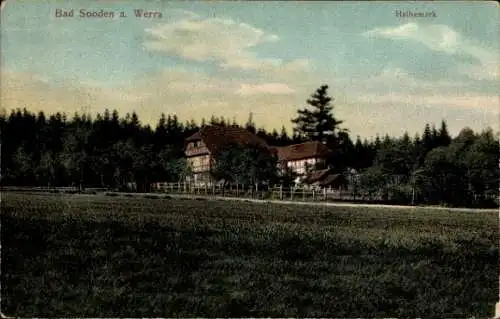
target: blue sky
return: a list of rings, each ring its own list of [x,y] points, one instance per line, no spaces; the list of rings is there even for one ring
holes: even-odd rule
[[[378,133],[400,135],[406,130],[411,134],[421,131],[426,122],[437,123],[445,118],[454,134],[466,125],[478,131],[489,126],[497,130],[500,116],[498,93],[498,6],[493,2],[470,3],[462,2],[275,2],[79,1],[8,1],[1,12],[1,108],[24,107],[48,112],[63,111],[69,114],[82,110],[101,113],[105,108],[116,109],[122,114],[136,110],[143,122],[154,125],[161,113],[176,113],[182,120],[208,118],[213,114],[244,122],[252,111],[256,123],[270,129],[291,126],[290,120],[313,91],[322,84],[330,85],[329,93],[335,100],[335,115],[344,121],[353,136],[371,137]],[[114,11],[116,18],[79,18],[79,9]],[[436,17],[397,18],[394,11],[434,12]],[[135,18],[134,8],[161,12],[161,18]],[[55,9],[74,10],[74,18],[55,18]],[[117,17],[122,10],[126,18]]]

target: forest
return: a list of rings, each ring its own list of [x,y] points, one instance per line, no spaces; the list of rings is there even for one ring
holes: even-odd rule
[[[242,124],[230,119],[213,116],[210,120],[203,119],[198,123],[191,119],[183,123],[175,114],[162,114],[154,127],[142,123],[136,113],[121,115],[115,110],[111,111],[107,109],[93,117],[88,114],[73,114],[70,118],[64,113],[46,114],[42,111],[34,113],[26,109],[11,110],[10,114],[4,109],[0,116],[1,144],[1,186],[70,186],[122,188],[129,183],[136,183],[139,191],[148,191],[152,182],[179,181],[186,176],[186,162],[184,156],[184,140],[205,125],[238,125],[252,131],[272,146],[283,146],[311,140],[322,141],[334,151],[327,163],[340,173],[355,172],[351,179],[353,191],[362,194],[379,194],[383,197],[413,204],[433,204],[483,207],[497,205],[498,198],[500,149],[499,144],[499,133],[487,128],[478,133],[465,126],[456,136],[450,136],[446,122],[425,124],[422,133],[411,137],[407,132],[399,137],[378,135],[370,140],[362,139],[343,127],[343,121],[337,120],[333,113],[333,98],[328,96],[328,85],[322,85],[310,97],[305,108],[297,110],[297,117],[291,120],[294,128],[291,134],[285,129],[268,131],[258,126],[250,113],[247,122]]]

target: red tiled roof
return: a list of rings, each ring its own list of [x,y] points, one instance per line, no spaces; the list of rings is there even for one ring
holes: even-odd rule
[[[316,157],[317,158],[323,158],[327,157],[331,154],[331,150],[320,142],[315,141],[311,142],[307,142],[300,144],[296,144],[283,147],[275,147],[280,161],[287,161],[298,160]]]
[[[202,129],[186,139],[186,142],[202,140],[212,154],[230,143],[236,143],[242,145],[255,145],[267,148],[269,148],[266,142],[249,131],[243,128],[234,126],[224,126],[211,125],[209,126],[204,126]]]
[[[186,139],[187,142],[192,141],[199,140],[201,139],[201,135],[199,130],[198,132],[195,133]]]

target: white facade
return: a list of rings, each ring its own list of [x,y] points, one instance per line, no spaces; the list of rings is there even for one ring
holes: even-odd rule
[[[212,157],[205,144],[201,141],[195,141],[188,144],[185,152],[187,156],[187,163],[191,170],[193,176],[188,176],[185,180],[196,185],[205,185],[211,183],[210,172]]]
[[[188,165],[191,167],[193,173],[209,171],[210,167],[210,155],[206,154],[208,155],[203,155],[191,157],[187,158]]]
[[[324,159],[316,158],[309,158],[307,159],[295,160],[286,162],[287,167],[296,173],[300,175],[305,175],[307,172],[307,167],[314,168],[314,165],[322,163],[324,163]]]

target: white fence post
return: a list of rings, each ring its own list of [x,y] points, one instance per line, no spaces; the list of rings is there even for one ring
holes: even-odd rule
[[[282,200],[283,200],[283,188],[282,190],[283,187],[281,183],[280,188],[279,199]]]
[[[325,202],[327,200],[326,189],[327,188],[323,188],[323,195]]]

